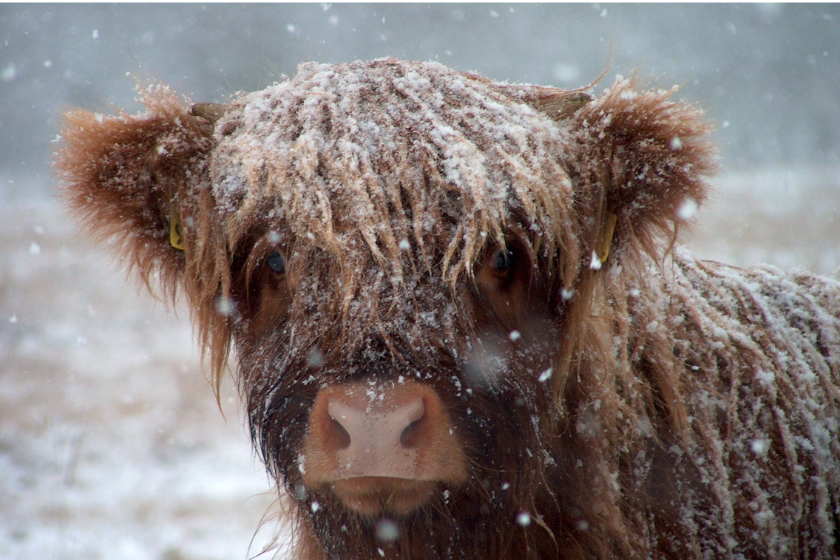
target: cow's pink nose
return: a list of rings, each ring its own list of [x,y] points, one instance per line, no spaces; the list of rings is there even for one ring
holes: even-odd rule
[[[425,501],[439,482],[458,484],[466,478],[466,457],[442,399],[431,386],[411,381],[378,385],[352,383],[328,386],[320,390],[310,411],[308,431],[298,465],[305,485],[330,489],[349,507],[365,514],[386,506],[395,511],[409,511]]]
[[[388,452],[392,450],[399,452],[400,448],[409,449],[416,446],[419,426],[425,412],[423,398],[419,396],[403,404],[379,405],[374,402],[368,405],[351,401],[347,402],[334,396],[328,403],[327,411],[332,421],[330,427],[338,432],[333,439],[341,445],[341,450],[357,447],[356,452]]]
[[[430,388],[416,383],[408,383],[386,387],[352,384],[326,388],[319,393],[310,416],[310,442],[316,445],[317,455],[327,458],[333,463],[329,478],[337,480],[364,477],[383,477],[407,479],[424,478],[419,465],[431,444],[432,433],[440,429],[440,423],[446,421],[439,398]]]
[[[444,402],[431,386],[413,381],[377,385],[359,382],[328,386],[319,391],[309,415],[308,432],[298,461],[304,485],[333,493],[345,506],[362,514],[376,514],[385,511],[400,514],[414,510],[426,502],[440,483],[459,484],[468,476],[466,456],[452,424]]]

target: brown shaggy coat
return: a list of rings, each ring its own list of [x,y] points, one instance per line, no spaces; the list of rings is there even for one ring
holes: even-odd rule
[[[840,547],[840,282],[766,267],[744,270],[693,258],[675,244],[678,228],[705,199],[704,178],[715,170],[700,111],[671,100],[671,91],[641,91],[622,78],[598,96],[534,86],[502,84],[435,64],[390,60],[333,65],[302,65],[295,77],[261,91],[242,95],[224,107],[184,104],[165,87],[143,92],[144,114],[110,116],[70,112],[58,164],[67,202],[89,231],[114,244],[131,268],[171,297],[183,290],[217,383],[232,347],[240,360],[237,376],[255,444],[294,507],[295,557],[304,560],[348,558],[838,558]],[[401,406],[415,393],[435,431],[398,476],[347,479],[329,462],[329,437],[344,437],[331,394],[339,392],[346,406],[363,387],[380,389]]]

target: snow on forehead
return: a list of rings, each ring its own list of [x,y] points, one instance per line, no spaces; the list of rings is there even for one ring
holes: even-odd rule
[[[337,65],[303,64],[294,78],[235,100],[226,120],[236,126],[226,134],[219,134],[215,160],[214,193],[223,210],[237,212],[259,206],[259,199],[270,198],[283,216],[303,212],[329,229],[339,204],[354,227],[384,220],[382,215],[374,216],[380,198],[387,199],[402,190],[417,191],[434,189],[458,192],[463,206],[454,212],[463,217],[474,235],[502,237],[512,207],[521,208],[523,215],[536,216],[535,223],[556,217],[559,200],[558,191],[568,191],[569,184],[560,162],[563,127],[511,95],[514,89],[476,76],[459,73],[436,63],[414,63],[388,59]],[[552,193],[541,192],[551,185]]]

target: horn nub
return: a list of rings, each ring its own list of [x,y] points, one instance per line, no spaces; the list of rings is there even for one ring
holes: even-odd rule
[[[556,120],[562,120],[569,117],[592,100],[593,96],[583,92],[568,92],[560,90],[558,92],[534,99],[530,104],[536,109],[546,114]]]
[[[189,111],[191,115],[202,118],[214,124],[225,115],[225,114],[230,108],[230,106],[226,104],[201,102],[203,103],[197,103],[191,106]]]
[[[561,121],[570,117],[578,110],[592,101],[593,96],[583,91],[591,86],[574,90],[564,90],[559,88],[543,86],[498,84],[497,87],[506,93],[557,121]]]

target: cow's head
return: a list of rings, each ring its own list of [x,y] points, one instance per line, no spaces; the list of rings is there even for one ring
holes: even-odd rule
[[[608,387],[622,373],[610,370],[610,357],[621,350],[621,326],[609,325],[604,314],[621,276],[643,274],[646,254],[658,260],[682,219],[705,197],[701,178],[712,166],[698,111],[669,100],[669,92],[638,92],[624,79],[597,97],[549,88],[500,84],[435,64],[382,60],[329,66],[304,64],[294,78],[222,105],[184,105],[164,87],[145,92],[143,115],[107,117],[71,112],[58,164],[69,204],[93,232],[110,239],[149,284],[159,278],[166,294],[184,291],[217,380],[232,346],[239,358],[238,379],[255,441],[268,467],[300,506],[302,522],[329,550],[352,532],[371,534],[382,517],[434,526],[459,520],[528,515],[610,515],[574,500],[577,484],[595,474],[571,474],[603,448],[589,432],[612,427],[623,404]]]

